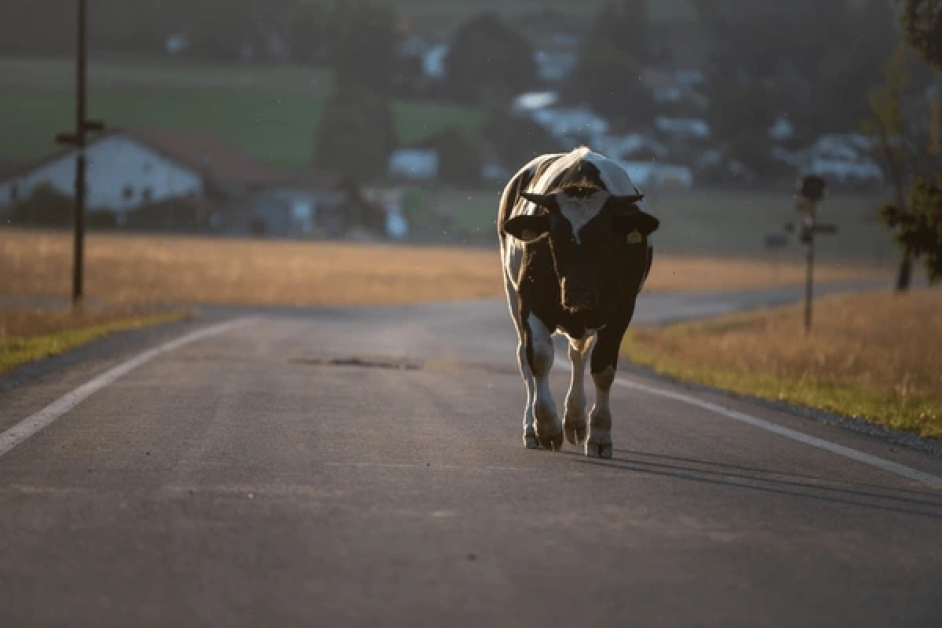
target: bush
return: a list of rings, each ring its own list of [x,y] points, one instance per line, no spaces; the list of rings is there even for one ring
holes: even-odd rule
[[[67,227],[73,223],[74,203],[71,197],[62,193],[49,183],[43,182],[34,187],[29,196],[12,204],[0,213],[0,218],[4,224],[15,226],[57,227]]]

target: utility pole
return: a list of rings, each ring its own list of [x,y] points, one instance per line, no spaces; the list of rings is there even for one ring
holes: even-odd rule
[[[61,133],[56,136],[56,143],[70,145],[76,147],[74,195],[74,230],[72,300],[73,307],[80,305],[83,297],[86,182],[86,164],[85,149],[87,132],[104,130],[104,123],[97,121],[86,120],[86,80],[87,58],[86,25],[87,13],[86,0],[77,0],[77,39],[76,62],[76,129],[74,133]]]

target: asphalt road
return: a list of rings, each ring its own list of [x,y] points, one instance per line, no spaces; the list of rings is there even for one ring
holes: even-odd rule
[[[0,387],[0,617],[0,626],[724,626],[942,626],[942,460],[762,406],[625,374],[613,391],[615,459],[593,461],[568,444],[561,453],[523,449],[520,423],[526,394],[516,370],[513,326],[501,301],[387,308],[260,311],[225,328],[211,327],[234,317],[232,310],[212,310],[204,320],[114,339],[50,362]],[[638,322],[708,314],[796,296],[779,291],[737,297],[643,295]],[[554,393],[561,408],[568,376],[558,357]],[[131,370],[112,370],[147,351]],[[185,335],[207,329],[216,334],[193,339]]]

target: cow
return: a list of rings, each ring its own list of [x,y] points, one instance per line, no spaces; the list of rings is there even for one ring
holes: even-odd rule
[[[523,442],[528,449],[561,450],[564,433],[571,445],[584,445],[585,456],[607,458],[612,456],[610,389],[614,381],[621,341],[632,319],[637,298],[649,274],[653,260],[652,233],[659,228],[659,220],[646,211],[642,194],[620,164],[584,146],[567,153],[538,155],[513,176],[502,192],[497,223],[507,303],[518,335],[517,360],[528,398],[523,421]],[[548,384],[555,353],[552,338],[558,332],[568,337],[568,355],[572,365],[570,385],[561,422]],[[596,390],[596,403],[587,416],[584,374],[587,360]]]

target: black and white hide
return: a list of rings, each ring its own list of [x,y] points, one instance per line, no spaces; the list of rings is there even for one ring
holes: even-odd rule
[[[621,341],[633,315],[636,299],[650,271],[653,258],[652,234],[660,222],[645,210],[642,195],[621,165],[583,146],[569,153],[541,155],[522,168],[507,184],[500,203],[498,225],[505,287],[509,309],[518,333],[518,364],[526,387],[527,403],[522,424],[525,447],[560,450],[564,433],[571,444],[584,445],[586,456],[609,458],[612,454],[610,390],[614,380]],[[550,391],[549,376],[555,357],[552,335],[560,332],[568,338],[572,375],[561,421]],[[587,416],[584,377],[586,361],[596,389],[596,402]]]

